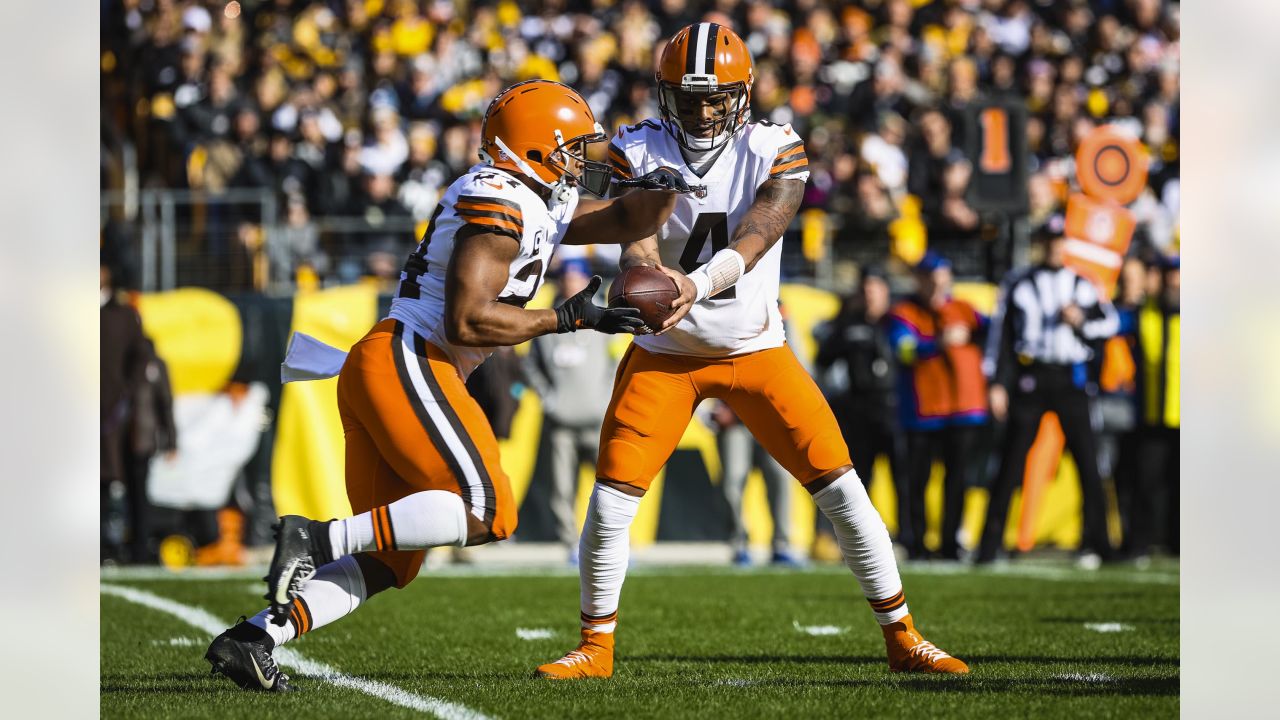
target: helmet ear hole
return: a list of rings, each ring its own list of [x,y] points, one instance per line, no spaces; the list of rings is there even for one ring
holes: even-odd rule
[[[535,150],[529,150],[526,154],[527,159],[537,163],[543,163],[543,157],[541,151]]]

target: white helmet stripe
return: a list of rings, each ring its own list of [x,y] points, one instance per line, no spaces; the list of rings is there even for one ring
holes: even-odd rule
[[[708,73],[706,58],[707,54],[706,51],[711,24],[704,22],[697,25],[697,40],[695,48],[695,73],[699,75],[704,75]]]

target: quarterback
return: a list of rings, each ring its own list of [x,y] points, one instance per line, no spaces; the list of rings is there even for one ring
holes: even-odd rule
[[[609,140],[583,99],[566,85],[538,80],[513,85],[493,100],[484,117],[480,163],[452,184],[442,198],[417,249],[407,258],[389,316],[376,324],[342,361],[336,393],[346,442],[345,481],[354,517],[323,522],[285,515],[277,528],[277,545],[267,578],[269,607],[218,636],[205,654],[212,667],[246,689],[286,691],[290,682],[270,656],[275,647],[351,613],[368,598],[388,588],[402,588],[416,576],[428,547],[481,544],[506,538],[514,530],[517,514],[511,489],[499,463],[498,443],[481,409],[465,390],[465,378],[499,345],[513,345],[543,334],[591,329],[606,333],[637,332],[644,325],[633,308],[605,309],[592,303],[600,278],[553,310],[525,310],[538,289],[558,243],[583,244],[602,237],[621,243],[653,233],[673,208],[676,190],[687,191],[676,174],[664,169],[634,184],[643,189],[615,200],[579,199],[578,186],[600,197],[607,192],[611,171],[607,163],[587,160],[587,145]]]
[[[678,31],[662,52],[657,75],[660,117],[620,129],[609,146],[609,158],[622,182],[664,166],[677,166],[688,184],[704,184],[707,191],[675,197],[675,209],[652,236],[625,244],[620,263],[678,267],[685,273],[676,279],[681,291],[665,333],[637,336],[621,362],[600,442],[597,476],[580,541],[581,643],[561,659],[538,667],[537,675],[557,679],[611,677],[620,596],[629,558],[629,530],[642,496],[679,441],[698,403],[710,397],[726,401],[768,451],[801,482],[833,524],[843,556],[883,630],[891,670],[965,674],[967,666],[921,637],[910,616],[887,530],[854,471],[836,421],[823,396],[785,342],[779,302],[780,239],[798,209],[808,174],[804,143],[789,126],[748,120],[753,63],[744,42],[727,27],[701,22]]]

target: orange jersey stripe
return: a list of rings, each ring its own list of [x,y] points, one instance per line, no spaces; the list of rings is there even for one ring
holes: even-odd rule
[[[466,211],[494,212],[502,214],[509,217],[516,222],[522,222],[522,215],[519,210],[514,209],[504,205],[489,203],[480,203],[461,200],[455,203],[455,211],[460,213]]]
[[[789,170],[807,166],[807,157],[792,161],[772,169],[771,176],[775,177]]]
[[[523,234],[523,229],[522,225],[502,219],[482,216],[462,216],[466,223],[472,224],[495,227],[509,230],[517,234]]]

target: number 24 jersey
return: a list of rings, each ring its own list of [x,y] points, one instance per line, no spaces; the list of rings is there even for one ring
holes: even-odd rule
[[[759,186],[771,179],[807,181],[809,173],[803,142],[790,126],[761,122],[746,123],[701,178],[688,167],[677,143],[662,121],[652,119],[621,128],[611,142],[608,158],[620,177],[637,177],[663,166],[679,170],[690,185],[706,185],[705,197],[689,194],[679,196],[673,213],[657,234],[661,263],[688,273],[709,260],[714,253],[724,248],[756,196]],[[783,324],[778,306],[782,242],[778,242],[732,287],[695,305],[680,323],[662,336],[637,336],[634,341],[651,352],[702,357],[725,357],[781,346],[785,341]]]
[[[399,288],[392,302],[389,317],[402,321],[411,329],[446,352],[464,379],[491,354],[495,348],[456,346],[448,342],[445,330],[445,291],[446,275],[457,241],[469,234],[494,233],[512,238],[520,244],[517,255],[508,268],[508,281],[496,300],[522,307],[536,294],[543,281],[553,253],[574,215],[578,197],[550,206],[522,182],[503,170],[477,164],[448,188],[435,211],[421,242],[405,263]]]

